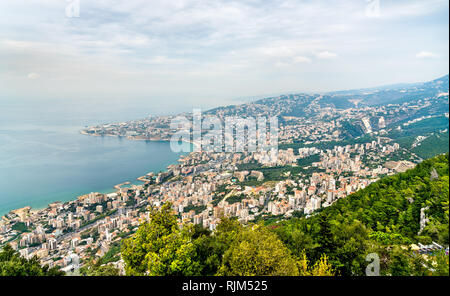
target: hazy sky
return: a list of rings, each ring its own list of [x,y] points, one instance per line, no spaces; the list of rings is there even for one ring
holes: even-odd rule
[[[302,0],[263,1],[257,0],[223,1],[157,0],[79,0],[79,17],[72,17],[77,11],[68,9],[68,5],[75,9],[77,0],[1,0],[0,5],[0,100],[92,100],[103,103],[146,102],[146,106],[154,103],[156,110],[179,110],[193,106],[208,107],[224,104],[236,98],[296,91],[324,91],[368,87],[392,83],[426,81],[447,74],[449,65],[448,0],[379,0]]]

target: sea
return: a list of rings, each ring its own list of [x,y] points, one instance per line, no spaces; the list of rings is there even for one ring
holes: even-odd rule
[[[138,141],[115,137],[98,137],[79,134],[82,128],[91,125],[137,119],[153,115],[151,106],[143,106],[136,104],[110,104],[103,102],[88,101],[40,100],[0,100],[0,217],[14,209],[29,206],[35,209],[45,208],[49,203],[57,201],[63,202],[76,199],[78,196],[92,192],[110,193],[114,191],[113,186],[127,181],[133,184],[142,184],[137,178],[151,172],[164,171],[168,165],[176,163],[182,153],[173,153],[168,142]]]

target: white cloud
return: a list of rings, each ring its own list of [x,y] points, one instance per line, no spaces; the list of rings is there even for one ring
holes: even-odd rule
[[[309,63],[312,61],[309,58],[301,56],[298,56],[294,57],[294,62],[297,63]]]
[[[295,54],[295,52],[292,48],[285,46],[280,46],[276,47],[272,46],[273,47],[269,47],[261,49],[261,53],[269,57],[287,57],[291,56]]]
[[[32,72],[28,74],[27,77],[29,79],[34,80],[40,77],[40,75],[36,73]]]
[[[17,93],[25,97],[30,93],[44,92],[51,85],[52,92],[78,98],[94,96],[101,98],[128,96],[156,97],[160,95],[188,100],[203,96],[254,95],[256,91],[268,93],[290,89],[317,90],[374,85],[381,83],[419,81],[424,77],[433,77],[446,71],[446,64],[428,70],[419,59],[438,57],[448,62],[448,38],[444,37],[448,31],[448,0],[415,0],[381,1],[380,18],[372,19],[365,15],[367,1],[343,0],[338,1],[322,0],[282,0],[278,1],[252,0],[233,1],[225,0],[151,0],[117,0],[81,1],[80,18],[66,18],[64,0],[1,0],[0,5],[0,66],[0,92]],[[421,48],[424,43],[432,53],[405,54],[412,48]],[[29,79],[38,79],[39,83],[29,83],[27,88],[22,87],[23,80],[31,70],[35,73]],[[324,81],[319,73],[334,73],[334,81]],[[354,76],[362,68],[372,69],[370,74]],[[316,63],[317,59],[333,60],[333,63]]]
[[[416,54],[416,58],[423,59],[430,59],[437,58],[440,56],[432,52],[424,51],[422,51]]]
[[[275,62],[275,67],[281,67],[281,68],[285,67],[289,67],[290,65],[290,64],[283,62],[277,62],[276,64]]]
[[[425,1],[421,0],[391,1],[373,0],[368,0],[368,7],[372,3],[379,2],[379,16],[384,19],[405,18],[417,17],[418,16],[425,15],[441,10],[448,10],[448,0],[429,0]]]
[[[320,59],[333,59],[339,56],[335,53],[327,51],[324,51],[322,52],[317,53],[317,57]]]

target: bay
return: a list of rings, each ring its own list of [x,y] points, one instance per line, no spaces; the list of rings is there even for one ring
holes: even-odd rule
[[[141,118],[147,116],[141,108],[117,106],[109,109],[104,106],[92,107],[51,102],[47,104],[38,104],[19,102],[4,103],[0,105],[0,216],[14,209],[26,206],[42,208],[55,201],[69,201],[89,192],[112,192],[114,185],[128,181],[134,184],[143,184],[135,179],[150,172],[158,172],[166,169],[168,165],[176,163],[181,154],[172,152],[168,142],[136,141],[114,137],[96,137],[79,134],[79,130],[88,125],[121,120]]]

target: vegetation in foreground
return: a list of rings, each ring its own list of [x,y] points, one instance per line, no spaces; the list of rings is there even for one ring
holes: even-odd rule
[[[0,253],[0,276],[60,276],[65,274],[56,267],[50,268],[47,266],[41,266],[38,258],[34,257],[30,259],[26,259],[23,257],[9,245],[6,245]]]
[[[126,275],[149,275],[154,276],[177,275],[238,275],[243,276],[266,275],[334,275],[334,272],[325,255],[321,257],[316,264],[311,265],[305,254],[296,257],[283,243],[274,232],[262,224],[256,224],[245,227],[235,220],[224,218],[214,233],[195,225],[185,225],[180,229],[171,209],[171,205],[167,203],[160,210],[156,210],[151,213],[148,221],[142,224],[136,234],[124,242],[122,249],[122,257],[126,263]]]

